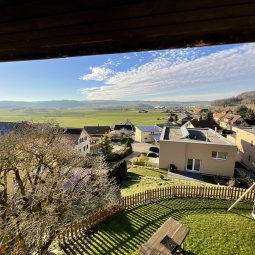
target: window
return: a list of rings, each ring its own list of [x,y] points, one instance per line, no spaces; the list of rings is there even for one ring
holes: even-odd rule
[[[83,148],[84,152],[86,149],[85,145]]]
[[[253,145],[253,139],[251,142],[251,148]]]
[[[200,171],[201,163],[202,162],[198,159],[188,159],[187,162],[187,170],[196,171]]]
[[[88,145],[86,146],[87,148],[88,150]]]
[[[87,140],[87,136],[85,136],[84,138],[85,142]]]
[[[227,158],[227,153],[225,152],[217,152],[213,151],[212,154],[212,158],[217,159],[226,160]]]
[[[248,159],[249,162],[251,160],[251,156],[249,154]]]

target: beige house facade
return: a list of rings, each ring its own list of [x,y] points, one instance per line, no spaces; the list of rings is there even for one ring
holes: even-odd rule
[[[162,130],[163,129],[156,125],[154,126],[136,126],[135,129],[135,141],[144,143],[145,142],[152,143],[150,142],[155,142],[155,138],[157,141],[157,136],[159,137],[161,133]]]
[[[237,149],[235,145],[211,129],[184,129],[171,127],[165,127],[162,132],[160,140],[159,168],[168,169],[170,164],[174,164],[178,170],[183,171],[197,172],[202,174],[215,175],[232,177],[234,173],[235,164],[237,153]]]
[[[232,135],[227,135],[227,139],[236,145],[239,151],[239,155],[242,162],[247,166],[254,171],[255,171],[255,127],[251,127],[243,128],[233,127],[232,130],[233,131]]]

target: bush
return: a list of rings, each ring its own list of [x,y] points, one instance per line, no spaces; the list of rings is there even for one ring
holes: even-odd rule
[[[121,143],[124,144],[130,144],[131,145],[134,141],[135,140],[131,137],[124,137],[121,139]]]
[[[255,180],[255,179],[251,177],[247,174],[247,170],[239,168],[236,168],[234,174],[234,176],[236,180],[236,185],[237,187],[248,188],[252,185]]]
[[[126,157],[132,153],[133,152],[132,147],[126,147],[126,145],[124,149],[123,147],[123,149],[118,151],[119,152],[112,153],[111,158],[107,161],[109,162],[113,162],[118,161]]]
[[[142,153],[141,155],[134,160],[133,161],[133,165],[142,166],[152,167],[156,167],[156,164],[148,161],[150,160]]]
[[[109,172],[109,176],[110,178],[114,178],[116,181],[118,183],[125,179],[127,175],[127,164],[125,160],[113,166],[112,170]]]

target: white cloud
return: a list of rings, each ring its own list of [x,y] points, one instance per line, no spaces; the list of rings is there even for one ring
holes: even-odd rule
[[[89,74],[84,75],[80,78],[83,80],[88,80],[103,81],[110,77],[113,73],[114,72],[110,69],[105,67],[90,67],[91,73]]]
[[[83,94],[87,94],[89,92],[94,91],[100,89],[97,87],[93,87],[89,88],[84,88],[79,91]]]
[[[174,99],[179,97],[174,95],[180,92],[186,93],[181,98],[188,98],[204,100],[203,95],[211,89],[218,90],[219,92],[230,91],[226,93],[222,93],[223,97],[227,97],[234,91],[241,91],[242,84],[252,86],[255,79],[255,44],[244,44],[244,45],[220,51],[206,55],[203,54],[202,49],[191,48],[178,50],[161,51],[152,53],[153,59],[150,61],[137,67],[134,66],[125,72],[113,72],[112,70],[99,67],[91,68],[91,74],[82,76],[87,80],[91,80],[104,81],[105,85],[101,86],[98,90],[87,91],[87,95],[89,99],[124,99],[128,100],[134,98],[161,98],[166,97]],[[202,98],[187,95],[192,91]],[[213,97],[207,96],[207,98],[215,99]],[[215,98],[219,96],[215,94]]]

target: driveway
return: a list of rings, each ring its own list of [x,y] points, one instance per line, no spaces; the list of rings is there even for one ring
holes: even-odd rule
[[[140,153],[144,152],[147,153],[149,149],[152,145],[147,143],[132,143],[133,152],[128,156],[123,159],[124,161],[125,159],[127,163],[128,163],[132,162],[133,158],[137,157]]]
[[[138,152],[140,153],[144,152],[147,153],[149,149],[149,148],[153,146],[152,144],[144,143],[133,143],[132,146],[134,152]]]

